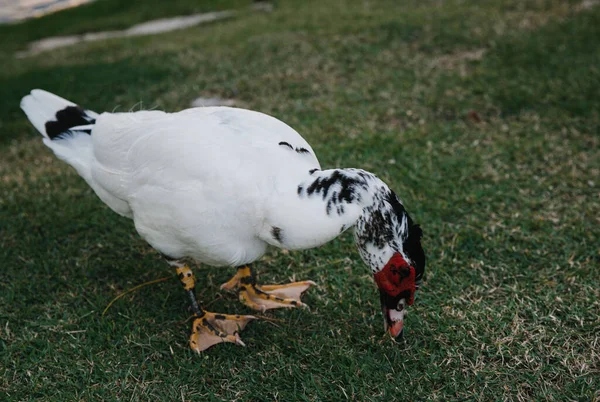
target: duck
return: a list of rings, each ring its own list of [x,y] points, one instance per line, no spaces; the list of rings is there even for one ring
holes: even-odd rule
[[[402,336],[407,307],[412,305],[423,278],[426,260],[421,241],[423,234],[420,225],[414,223],[399,197],[375,174],[356,168],[322,169],[312,147],[298,132],[277,118],[256,111],[230,107],[196,107],[172,113],[157,110],[99,114],[44,90],[35,89],[21,99],[20,106],[35,129],[42,134],[43,143],[60,159],[75,169],[101,200],[116,213],[132,220],[138,234],[172,266],[188,297],[194,317],[188,346],[198,353],[220,343],[244,344],[239,334],[256,315],[214,313],[205,309],[195,296],[198,278],[190,267],[190,260],[202,265],[231,269],[235,275],[220,288],[238,293],[239,300],[249,308],[261,312],[272,309],[305,307],[301,297],[315,282],[308,280],[283,284],[258,284],[253,268],[270,246],[290,250],[302,250],[321,246],[349,230],[353,231],[358,253],[372,274],[379,293],[385,331],[395,338]]]

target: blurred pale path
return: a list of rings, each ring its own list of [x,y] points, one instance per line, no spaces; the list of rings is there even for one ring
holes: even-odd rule
[[[73,7],[93,1],[94,0],[0,0],[0,23],[8,23],[34,17],[39,17],[46,14],[67,8]]]

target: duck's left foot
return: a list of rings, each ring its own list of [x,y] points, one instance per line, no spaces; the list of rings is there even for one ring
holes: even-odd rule
[[[308,307],[301,300],[302,294],[311,286],[317,285],[312,281],[295,282],[281,285],[257,285],[252,269],[249,266],[239,267],[235,276],[227,282],[221,285],[221,289],[232,290],[239,286],[240,287],[239,298],[242,303],[253,309],[263,312],[270,309],[280,308],[303,307]]]
[[[241,346],[245,346],[239,336],[239,331],[243,330],[248,323],[257,318],[250,315],[234,315],[220,314],[209,312],[202,310],[193,323],[192,328],[192,332],[189,342],[190,346],[194,351],[199,352],[203,351],[219,343],[227,342],[234,343]]]

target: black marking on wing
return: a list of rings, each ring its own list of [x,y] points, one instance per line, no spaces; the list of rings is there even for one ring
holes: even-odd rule
[[[84,109],[78,106],[69,106],[57,112],[55,116],[56,120],[46,122],[45,125],[46,132],[49,138],[53,139],[69,131],[70,128],[77,126],[84,125],[95,124],[95,119],[89,117]],[[80,130],[85,133],[91,134],[91,130]]]
[[[311,175],[317,171],[321,170],[317,168],[313,168],[315,169],[310,169],[309,171],[309,175],[310,173]]]
[[[271,234],[272,236],[277,242],[282,243],[283,236],[282,229],[278,227],[274,226],[273,226],[271,230]]]
[[[278,145],[283,146],[289,147],[291,151],[292,150],[296,150],[294,151],[300,154],[310,154],[310,151],[307,149],[303,147],[299,147],[295,148],[289,143],[285,141],[282,141],[278,143]]]

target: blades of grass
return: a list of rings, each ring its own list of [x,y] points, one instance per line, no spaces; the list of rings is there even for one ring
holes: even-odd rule
[[[147,286],[158,283],[164,282],[169,279],[171,279],[171,277],[165,277],[146,282],[136,286],[120,294],[113,299],[106,307],[103,311],[101,315],[103,317],[111,306],[119,299],[128,294]]]

